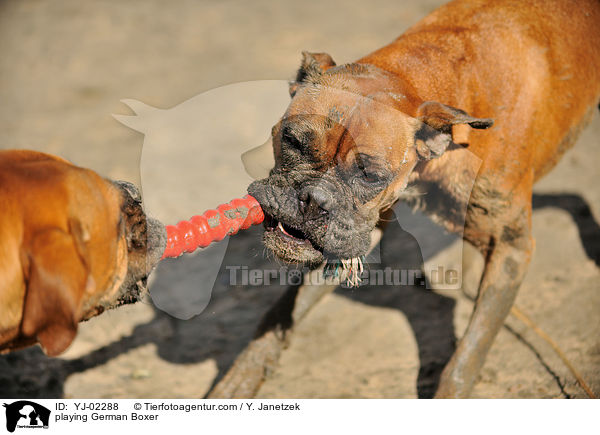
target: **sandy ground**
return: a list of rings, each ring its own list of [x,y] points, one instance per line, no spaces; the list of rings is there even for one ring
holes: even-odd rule
[[[143,136],[112,119],[111,113],[132,114],[119,101],[130,97],[159,108],[171,108],[203,92],[240,81],[293,78],[302,50],[330,52],[339,63],[348,62],[390,41],[442,2],[434,1],[173,1],[167,9],[163,1],[0,1],[0,148],[32,148],[58,154],[110,177],[139,182]],[[226,256],[218,274],[209,272],[219,265],[221,254],[204,253],[162,263],[154,274],[150,297],[144,302],[109,313],[80,326],[80,335],[62,358],[47,359],[37,347],[0,357],[0,397],[203,397],[248,342],[261,316],[285,289],[279,286],[230,285],[228,265],[275,269],[280,265],[264,257],[259,230],[254,228],[213,249]],[[361,287],[353,290],[340,289],[320,302],[298,328],[280,363],[258,392],[260,397],[429,397],[457,336],[464,331],[472,303],[460,291],[430,291],[420,287]],[[598,187],[600,120],[598,116],[554,171],[535,187],[534,235],[538,246],[516,304],[555,340],[600,395],[600,189]],[[499,334],[476,387],[474,397],[586,397],[572,376],[548,346],[515,318]],[[152,211],[170,222],[230,199],[233,192],[243,192],[249,178],[243,171],[234,171],[219,182],[179,192],[174,205],[160,209],[160,204],[169,204],[170,189],[143,189],[156,205]],[[382,264],[400,268],[420,268],[424,261],[460,262],[460,243],[426,223],[423,229],[440,241],[437,252],[422,254],[414,238],[393,222],[385,235]],[[236,153],[241,145],[220,140],[218,128],[239,131],[250,147],[266,136],[262,123],[268,123],[282,100],[267,101],[268,116],[247,112],[248,116],[228,118],[225,127],[214,127],[201,146]],[[199,172],[217,177],[223,166],[208,158]],[[177,177],[177,167],[164,168],[164,179]],[[465,286],[477,280],[476,272],[465,279]],[[205,282],[215,279],[212,295]],[[215,267],[208,258],[219,258]]]

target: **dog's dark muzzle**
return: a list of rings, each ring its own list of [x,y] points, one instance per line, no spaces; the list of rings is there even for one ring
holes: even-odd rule
[[[302,177],[296,173],[289,173],[286,177],[277,174],[265,179],[256,181],[249,186],[248,192],[257,199],[268,217],[265,222],[264,244],[285,261],[308,263],[322,262],[324,258],[350,258],[361,255],[368,249],[368,230],[365,235],[359,233],[363,226],[357,225],[355,217],[359,215],[351,193],[336,181],[324,178]]]

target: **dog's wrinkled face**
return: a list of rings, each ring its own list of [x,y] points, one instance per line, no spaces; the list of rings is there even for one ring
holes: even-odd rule
[[[142,207],[142,200],[139,191],[132,183],[121,181],[116,181],[112,183],[118,188],[120,199],[120,217],[117,229],[118,244],[117,265],[114,275],[112,289],[105,289],[102,293],[102,298],[98,300],[91,300],[88,304],[90,309],[84,318],[92,317],[106,310],[126,304],[137,302],[147,290],[147,278],[150,273],[161,257],[166,245],[166,232],[163,225],[157,220],[146,216]]]
[[[328,55],[304,53],[304,60],[296,81],[291,87],[292,101],[285,114],[272,131],[275,165],[268,178],[252,183],[247,191],[259,201],[266,214],[264,244],[285,261],[317,265],[325,259],[348,259],[366,255],[370,243],[369,234],[379,220],[380,212],[394,203],[406,186],[409,176],[419,161],[440,156],[451,142],[450,129],[453,124],[463,123],[478,126],[477,121],[489,126],[491,122],[470,117],[460,110],[432,102],[416,104],[415,100],[396,91],[398,85],[390,74],[371,66],[354,64],[337,67]],[[411,110],[417,117],[408,116]]]
[[[377,91],[377,84],[389,79],[383,74],[367,67],[355,65],[335,68],[322,75],[320,80],[302,82],[293,89],[293,99],[284,117],[273,129],[273,143],[276,163],[269,178],[255,182],[249,187],[249,193],[256,197],[267,214],[264,243],[280,257],[289,262],[319,263],[325,259],[348,259],[364,255],[368,249],[370,231],[378,222],[380,210],[392,204],[406,184],[407,178],[419,159],[414,146],[414,134],[420,123],[389,104],[393,97]]]

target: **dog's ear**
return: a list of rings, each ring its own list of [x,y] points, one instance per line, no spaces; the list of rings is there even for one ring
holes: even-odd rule
[[[21,328],[23,336],[35,338],[42,346],[47,355],[55,356],[64,351],[72,342],[76,334],[81,302],[87,286],[94,285],[89,282],[86,262],[79,251],[86,244],[74,240],[81,235],[69,234],[59,229],[50,229],[36,234],[26,258],[28,264],[27,285]]]
[[[417,119],[422,122],[419,129],[415,132],[415,143],[419,156],[423,159],[429,159],[439,157],[452,142],[464,145],[468,145],[468,127],[478,129],[487,129],[493,125],[493,120],[488,118],[476,118],[469,115],[465,111],[437,102],[429,101],[421,104],[417,111]]]
[[[306,82],[316,82],[325,70],[336,66],[335,62],[329,54],[325,53],[311,53],[304,51],[302,54],[302,61],[295,80],[290,85],[289,91],[291,96],[293,97],[299,85]]]
[[[417,114],[418,119],[437,130],[446,133],[451,133],[452,125],[466,124],[475,129],[487,129],[493,125],[493,120],[488,118],[476,118],[469,115],[464,111],[438,102],[428,101],[419,106]]]

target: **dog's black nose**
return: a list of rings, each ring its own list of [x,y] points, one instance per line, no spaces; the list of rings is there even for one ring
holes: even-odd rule
[[[320,187],[309,187],[302,189],[298,197],[301,210],[304,214],[315,215],[327,215],[332,208],[333,204],[333,196],[326,190]]]

